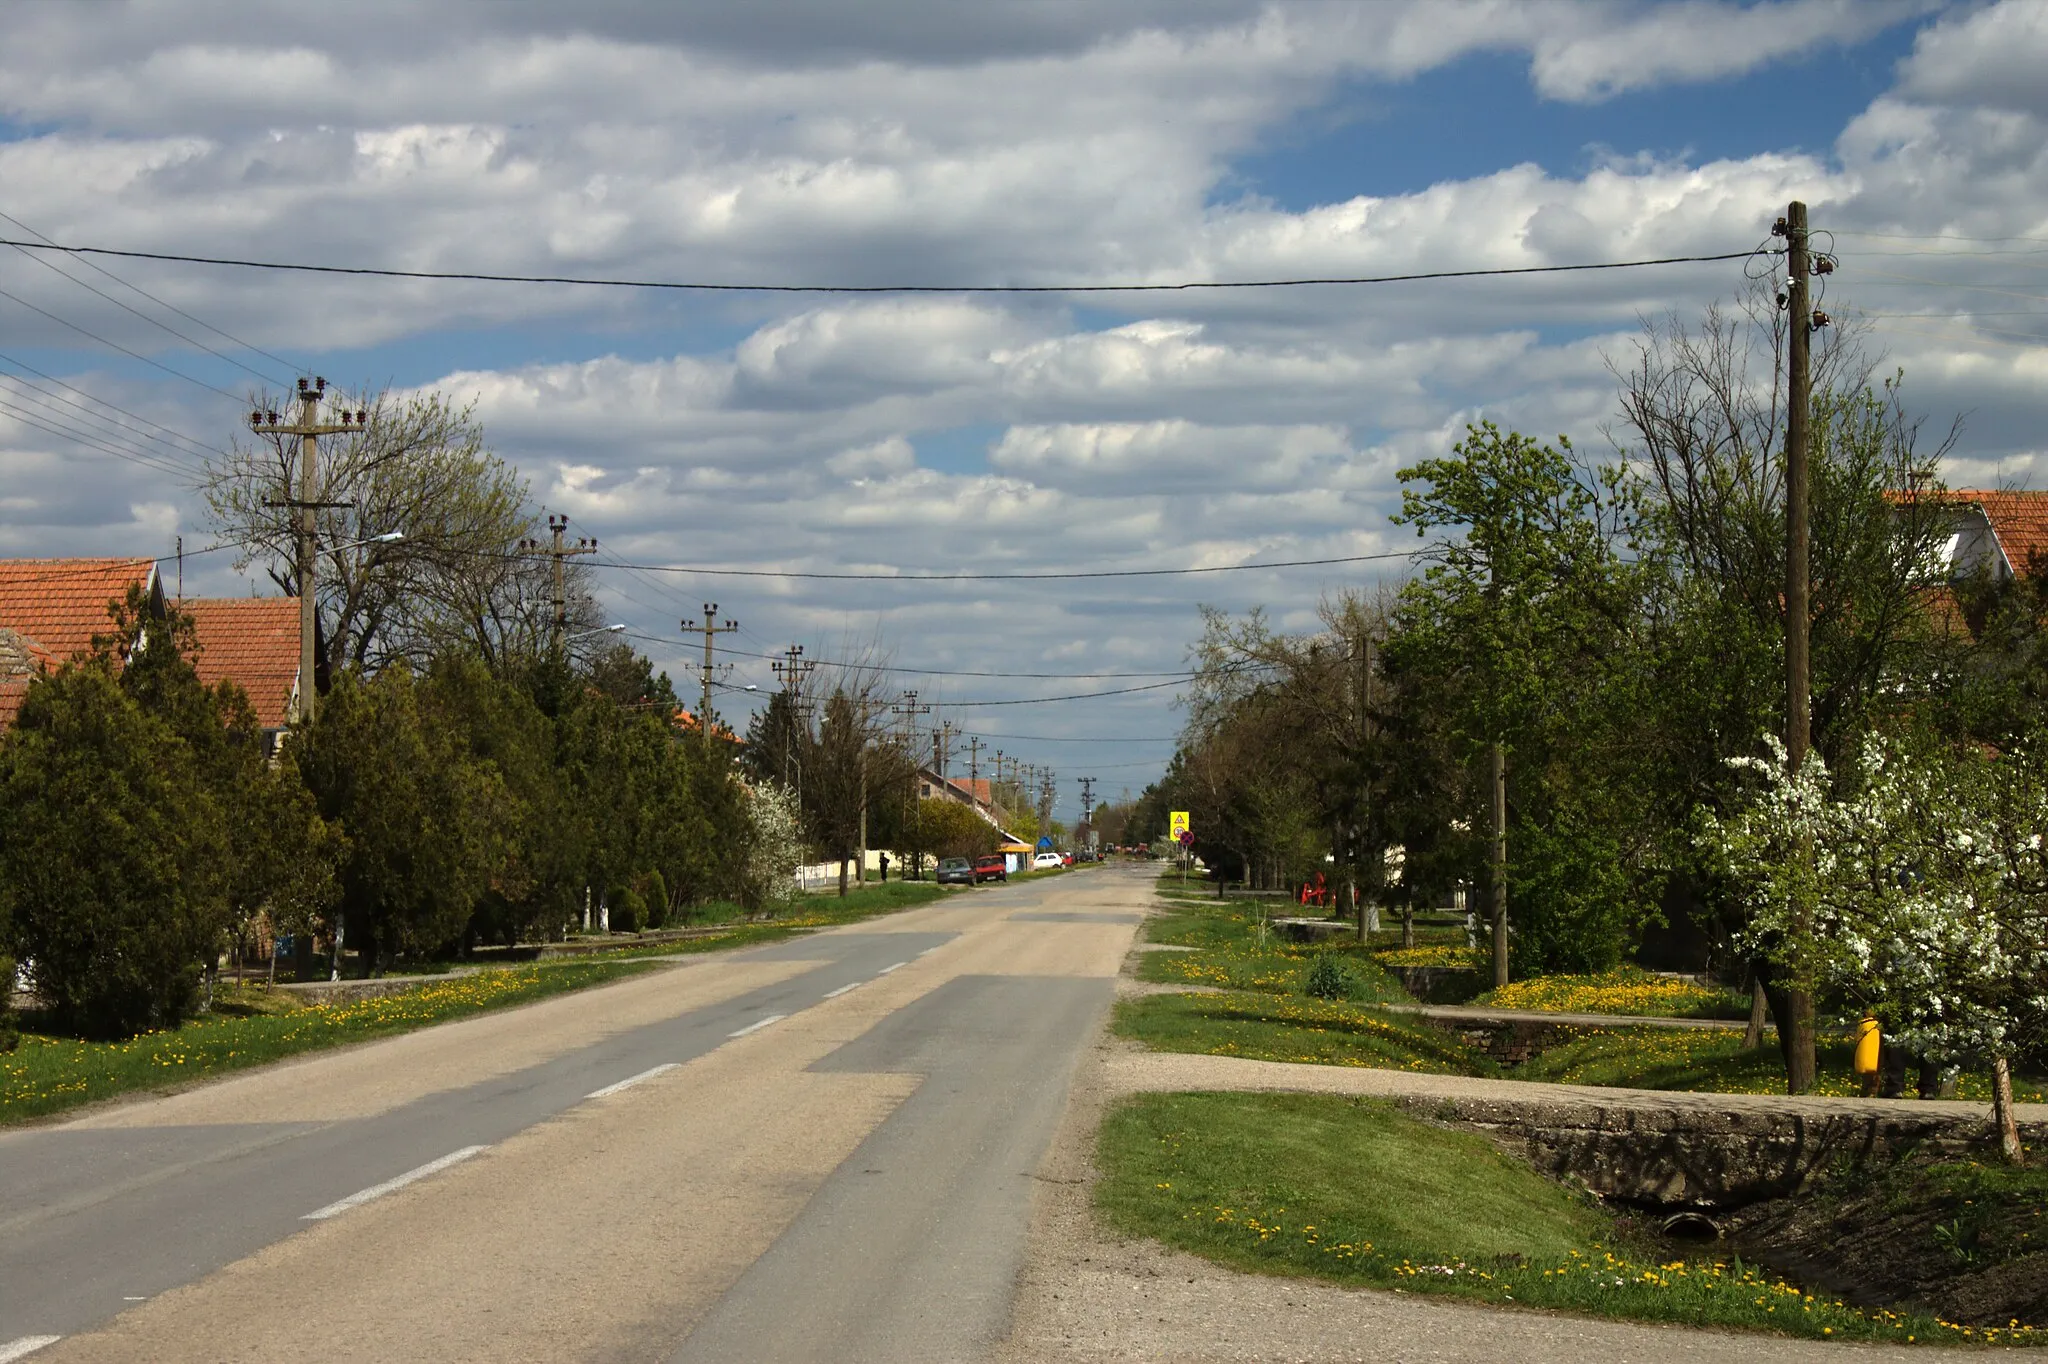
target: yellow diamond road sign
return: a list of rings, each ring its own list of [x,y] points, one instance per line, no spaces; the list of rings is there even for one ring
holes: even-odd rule
[[[1183,835],[1191,831],[1191,824],[1189,812],[1185,811],[1171,811],[1170,816],[1170,839],[1176,842],[1180,841]]]

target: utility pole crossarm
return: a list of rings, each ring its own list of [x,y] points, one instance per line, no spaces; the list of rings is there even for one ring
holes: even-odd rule
[[[327,387],[323,376],[312,380],[298,379],[298,421],[284,422],[276,410],[252,411],[249,418],[250,429],[259,434],[300,438],[300,469],[297,498],[289,495],[277,503],[299,513],[296,553],[297,592],[300,599],[300,672],[297,717],[301,723],[310,723],[316,711],[316,563],[317,511],[351,504],[317,501],[317,445],[322,436],[361,434],[367,430],[368,410],[342,411],[338,422],[318,421],[318,409]]]
[[[565,566],[568,559],[597,553],[598,540],[580,537],[574,547],[567,546],[564,539],[569,517],[563,514],[549,514],[551,543],[545,544],[531,538],[520,541],[519,552],[530,556],[551,558],[552,562],[552,595],[553,621],[552,646],[559,658],[566,637],[567,611]]]
[[[698,721],[703,751],[708,761],[712,749],[711,695],[714,679],[714,661],[715,639],[720,634],[736,632],[740,628],[736,620],[726,619],[720,624],[717,603],[704,603],[704,618],[702,625],[687,619],[681,621],[681,629],[686,633],[701,633],[704,638],[704,658],[701,670],[700,707]]]

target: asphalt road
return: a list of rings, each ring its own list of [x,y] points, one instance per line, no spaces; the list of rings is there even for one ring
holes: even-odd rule
[[[169,1097],[120,1105],[64,1125],[0,1135],[0,1361],[389,1359],[592,1360],[960,1360],[985,1356],[1006,1333],[1026,1240],[1032,1180],[1057,1127],[1077,1058],[1097,1031],[1150,888],[1143,873],[1099,870],[962,894],[899,916],[742,953],[701,958],[612,986],[263,1070]]]

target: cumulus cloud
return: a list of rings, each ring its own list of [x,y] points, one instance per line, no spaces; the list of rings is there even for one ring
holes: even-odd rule
[[[1807,198],[1841,258],[1827,306],[1866,311],[1929,411],[1971,410],[1961,467],[2014,473],[2040,457],[2042,351],[2021,311],[2040,288],[1991,237],[2048,236],[2040,7],[2020,0],[1939,16],[1921,32],[1896,84],[1822,149],[1703,162],[1620,153],[1575,174],[1513,164],[1411,191],[1292,207],[1220,194],[1238,157],[1348,81],[1401,81],[1480,51],[1522,53],[1542,97],[1575,102],[1733,75],[1853,42],[1918,11],[1906,2],[1285,5],[1223,0],[763,7],[497,4],[431,11],[391,3],[310,44],[277,10],[206,0],[189,6],[24,7],[0,56],[0,175],[7,213],[62,239],[218,254],[449,269],[729,281],[1163,282],[1522,266],[1726,251],[1760,241],[1787,198]],[[265,275],[114,263],[109,268],[284,361],[194,333],[280,379],[306,351],[374,376],[396,369],[469,400],[541,499],[626,562],[889,573],[1205,566],[1402,551],[1415,542],[1387,522],[1399,467],[1444,450],[1481,416],[1594,448],[1613,396],[1605,361],[1649,314],[1692,313],[1741,284],[1741,264],[1362,290],[986,297],[693,296]],[[1300,613],[1373,568],[1060,583],[714,580],[649,568],[603,572],[611,605],[658,636],[713,590],[752,632],[750,645],[885,635],[919,666],[1033,670],[1175,667],[1196,601]],[[9,553],[90,552],[203,534],[196,501],[174,473],[128,465],[0,410],[0,545]],[[6,253],[0,288],[232,392],[252,383],[22,256]],[[224,440],[237,411],[220,395],[134,367],[69,380],[206,445]],[[974,722],[1024,733],[1174,726],[1164,691],[1043,713],[981,711]],[[11,348],[58,356],[85,346],[61,324],[1,301]],[[929,679],[927,699],[1017,695],[1036,683]],[[195,448],[119,425],[92,429],[190,468]],[[74,262],[64,268],[189,331],[191,325]]]

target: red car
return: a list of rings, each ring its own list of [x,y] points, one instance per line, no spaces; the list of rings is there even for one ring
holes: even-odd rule
[[[989,880],[1007,881],[1007,865],[1004,857],[998,853],[977,858],[973,865],[973,877],[976,884]]]

